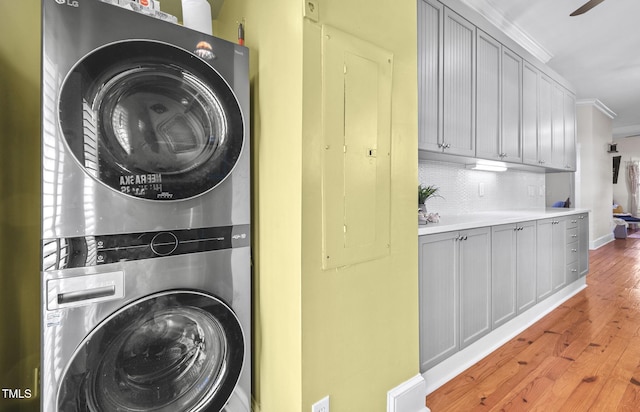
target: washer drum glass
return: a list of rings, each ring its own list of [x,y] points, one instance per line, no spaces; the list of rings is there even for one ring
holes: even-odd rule
[[[58,395],[58,410],[71,411],[81,410],[98,411],[156,411],[163,412],[220,410],[229,399],[237,383],[244,359],[244,338],[239,322],[229,307],[214,297],[200,292],[176,291],[153,295],[124,307],[97,326],[78,348],[65,372]]]

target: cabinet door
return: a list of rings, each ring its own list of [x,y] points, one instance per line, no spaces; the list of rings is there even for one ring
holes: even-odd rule
[[[517,309],[518,315],[536,304],[536,280],[537,276],[536,241],[537,237],[536,226],[536,221],[520,223],[516,241],[517,247],[517,283]]]
[[[536,293],[538,302],[551,295],[552,289],[552,275],[553,267],[552,263],[553,247],[552,241],[553,235],[554,219],[546,219],[537,221],[536,257],[537,257],[536,271],[537,275]]]
[[[431,0],[420,0],[418,4],[418,61],[419,113],[418,117],[419,125],[419,150],[441,151],[442,142],[443,76],[442,66],[443,62],[443,19],[444,7],[441,3]]]
[[[460,253],[459,265],[460,281],[460,348],[464,348],[490,331],[491,327],[490,319],[491,267],[491,232],[489,227],[460,232],[461,240],[459,241]]]
[[[522,92],[523,96],[522,101],[522,135],[523,163],[534,165],[538,165],[538,84],[539,74],[537,69],[528,63],[524,61],[522,74],[523,78],[522,82],[523,86]]]
[[[565,169],[565,136],[564,132],[565,128],[564,121],[564,110],[565,106],[564,99],[564,92],[560,85],[553,84],[551,89],[552,121],[552,137],[551,166],[560,169]]]
[[[477,29],[477,101],[476,154],[478,158],[501,160],[500,133],[500,97],[501,93],[500,80],[501,64],[500,66],[501,47],[500,43],[482,31]]]
[[[522,59],[517,55],[503,46],[501,59],[501,158],[506,161],[513,162],[522,162],[521,118],[522,86],[521,80],[522,66]]]
[[[517,225],[510,224],[498,226],[492,228],[491,249],[492,260],[491,295],[491,301],[492,327],[496,328],[516,315],[516,286],[517,256],[516,249]]]
[[[421,372],[425,371],[457,351],[459,342],[458,336],[459,326],[458,320],[459,284],[457,269],[459,240],[457,233],[445,233],[419,237],[419,271],[420,333],[420,356]]]
[[[578,237],[579,257],[578,261],[579,275],[582,276],[586,276],[589,270],[589,214],[582,214],[578,216]]]
[[[572,171],[576,171],[576,116],[575,118],[576,103],[575,96],[566,91],[564,92],[564,114],[565,118],[564,125],[564,130],[565,164],[565,169]]]
[[[553,81],[545,75],[540,75],[538,85],[539,100],[538,103],[538,164],[545,166],[551,166],[552,152],[552,97]]]
[[[465,19],[449,9],[445,8],[444,19],[444,30],[443,63],[444,85],[443,138],[447,153],[469,156],[475,156],[475,26]]]
[[[567,248],[566,233],[566,219],[562,218],[557,218],[552,226],[552,252],[551,256],[552,266],[552,289],[554,293],[559,290],[567,284],[566,273],[566,252]]]

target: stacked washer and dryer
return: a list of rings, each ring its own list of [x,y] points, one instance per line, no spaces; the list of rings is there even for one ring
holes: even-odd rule
[[[249,110],[248,49],[183,27],[95,0],[43,0],[42,111],[42,411],[250,411],[251,375],[250,338],[251,286]]]

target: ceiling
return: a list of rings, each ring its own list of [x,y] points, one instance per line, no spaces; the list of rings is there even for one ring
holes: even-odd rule
[[[567,80],[575,87],[578,100],[597,99],[616,114],[613,120],[614,137],[625,137],[640,134],[640,0],[607,0],[580,16],[572,17],[568,15],[588,0],[461,0],[480,13]]]

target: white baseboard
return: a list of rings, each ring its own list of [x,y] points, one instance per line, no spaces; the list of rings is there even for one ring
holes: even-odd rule
[[[422,374],[425,381],[427,394],[429,394],[473,365],[526,329],[586,287],[586,277],[582,277],[556,293],[540,302],[533,307],[496,329],[464,349],[458,352]]]
[[[615,240],[614,233],[609,234],[601,237],[590,242],[590,249],[593,250],[597,249]]]
[[[407,381],[388,391],[387,398],[387,412],[431,412],[425,405],[426,393],[426,385],[422,375],[418,374]]]

